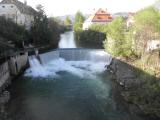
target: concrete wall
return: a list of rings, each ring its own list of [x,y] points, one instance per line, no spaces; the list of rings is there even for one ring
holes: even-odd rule
[[[9,79],[11,78],[10,73],[9,64],[8,66],[8,61],[6,62],[1,65],[0,66],[0,92],[3,88],[1,87],[4,87],[5,84],[8,83]]]
[[[28,59],[28,53],[24,53],[26,54],[20,55],[12,56],[9,60],[4,63],[0,65],[0,91],[1,93],[2,89],[6,88],[4,87],[7,86],[10,82],[11,78],[13,78],[13,77],[18,75],[22,70],[24,70],[25,67],[27,67]]]
[[[28,53],[23,54],[25,55],[17,55],[10,58],[9,63],[11,75],[15,75],[19,74],[24,67],[26,67],[28,60]]]

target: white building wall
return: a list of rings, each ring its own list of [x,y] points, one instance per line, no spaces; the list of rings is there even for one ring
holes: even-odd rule
[[[34,21],[34,16],[30,15],[24,14],[25,19],[24,24],[25,22],[24,26],[25,25],[27,29],[30,29],[32,25],[32,24]]]
[[[87,22],[89,21],[83,23],[83,30],[88,30],[88,29],[92,24],[92,22]]]
[[[8,19],[9,18],[13,20],[15,23],[17,21],[17,17],[19,13],[20,15],[20,12],[18,8],[13,4],[0,4],[0,16],[4,16]]]
[[[0,16],[4,16],[8,19],[9,18],[11,19],[16,23],[20,25],[24,25],[26,28],[26,29],[30,29],[33,21],[34,21],[34,16],[21,13],[17,7],[18,6],[16,6],[13,4],[0,4]]]

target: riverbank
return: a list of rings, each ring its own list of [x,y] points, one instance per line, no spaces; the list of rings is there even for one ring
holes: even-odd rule
[[[15,52],[13,52],[7,55],[5,59],[1,61],[0,66],[0,101],[3,101],[4,104],[4,102],[5,96],[4,98],[3,91],[4,93],[6,92],[5,89],[11,84],[12,80],[13,80],[23,73],[29,65],[28,62],[28,56],[31,55],[35,55],[37,51],[37,53],[42,53],[53,50],[54,49],[49,46],[45,46],[45,47],[27,48],[29,49],[20,50]],[[1,102],[0,103],[1,105]]]
[[[42,120],[54,118],[56,120],[65,119],[69,120],[73,119],[86,120],[104,120],[108,119],[133,120],[144,120],[142,119],[137,119],[138,116],[135,116],[129,113],[122,103],[121,99],[119,97],[119,93],[116,85],[112,84],[111,80],[107,77],[109,76],[104,73],[107,60],[108,65],[111,61],[110,56],[105,56],[104,50],[98,50],[74,49],[68,50],[61,50],[53,51],[39,56],[44,64],[38,66],[32,58],[33,62],[32,66],[25,72],[25,75],[23,75],[13,83],[9,91],[11,91],[11,98],[9,102],[4,110],[5,111],[3,115],[8,114],[5,116],[9,119],[14,119],[18,120],[23,119],[37,120],[44,119]],[[58,52],[56,51],[60,52],[60,56],[56,59],[53,59],[53,55]],[[44,76],[40,77],[39,74],[37,77],[37,72]]]
[[[136,60],[132,61],[128,60],[114,58],[111,64],[108,68],[108,70],[112,75],[112,80],[116,81],[119,85],[123,88],[120,93],[124,100],[129,104],[129,108],[131,113],[138,114],[142,116],[147,116],[148,120],[158,120],[160,117],[160,101],[159,90],[155,86],[159,83],[159,79],[153,75],[145,71],[140,69],[138,65],[136,67]]]
[[[3,92],[7,86],[11,84],[12,79],[13,79],[18,76],[19,76],[19,74],[23,73],[24,69],[25,71],[27,67],[28,69],[28,56],[41,54],[44,53],[52,51],[58,48],[58,43],[54,46],[50,45],[46,45],[33,47],[23,48],[24,49],[11,50],[5,54],[5,56],[0,58],[0,94],[3,93]],[[61,37],[58,42],[63,39],[66,40],[66,39]],[[73,34],[72,32],[68,32],[66,33],[72,34]],[[4,98],[2,97],[0,97],[0,98]],[[65,33],[64,34],[65,36]],[[3,97],[3,94],[2,95]]]

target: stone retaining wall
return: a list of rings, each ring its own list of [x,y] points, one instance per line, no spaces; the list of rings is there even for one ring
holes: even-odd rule
[[[0,91],[2,91],[2,89],[3,89],[5,84],[8,83],[9,80],[11,76],[10,75],[10,71],[8,63],[8,61],[6,62],[1,65],[0,66]]]
[[[26,54],[20,55],[21,54],[10,57],[10,59],[4,63],[0,65],[0,93],[5,87],[6,86],[10,83],[11,78],[18,75],[27,65],[28,59],[28,53],[24,53]]]

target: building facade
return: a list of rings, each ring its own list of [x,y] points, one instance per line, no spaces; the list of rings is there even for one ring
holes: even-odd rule
[[[111,22],[112,22],[113,18],[110,13],[107,12],[107,10],[103,10],[101,7],[97,12],[94,12],[96,13],[90,16],[89,17],[84,23],[83,26],[83,30],[87,30],[92,24],[107,24]]]
[[[131,27],[135,22],[134,17],[135,13],[133,13],[129,12],[128,15],[128,17],[126,21],[127,28]]]
[[[25,2],[23,3],[17,0],[2,0],[0,3],[0,16],[4,16],[6,19],[10,19],[16,23],[20,25],[24,25],[26,28],[27,29],[29,30],[31,27],[34,20],[34,15],[35,17],[36,12],[33,8],[27,5],[27,2]]]

